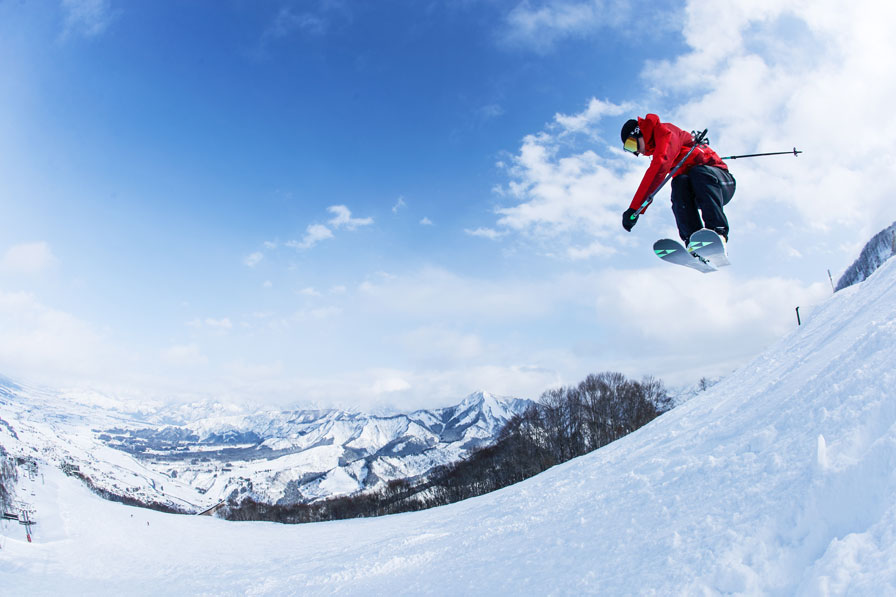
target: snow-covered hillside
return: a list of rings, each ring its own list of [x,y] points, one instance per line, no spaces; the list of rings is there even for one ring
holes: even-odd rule
[[[392,479],[417,477],[437,466],[457,461],[475,448],[492,443],[511,416],[525,409],[530,402],[477,391],[453,407],[379,416],[336,410],[312,411],[275,411],[207,416],[177,425],[153,423],[159,418],[156,412],[138,414],[126,411],[126,404],[108,398],[27,388],[0,377],[0,445],[20,446],[18,451],[39,454],[48,461],[78,475],[109,494],[186,512],[199,512],[233,495],[270,503],[298,503],[375,488]]]
[[[35,505],[34,544],[27,543],[21,525],[0,523],[0,584],[12,594],[89,593],[178,594],[418,594],[785,595],[896,595],[896,354],[896,260],[889,260],[865,281],[832,295],[804,324],[737,372],[641,429],[604,448],[496,493],[428,511],[380,518],[294,526],[265,523],[233,523],[215,519],[162,514],[103,501],[50,465],[22,481],[18,491]]]

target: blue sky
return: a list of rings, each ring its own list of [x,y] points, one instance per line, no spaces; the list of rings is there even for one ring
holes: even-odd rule
[[[0,373],[38,383],[81,386],[143,399],[221,398],[271,403],[410,408],[448,404],[477,389],[534,398],[549,387],[604,370],[656,375],[675,385],[727,372],[794,327],[793,307],[817,303],[830,293],[827,270],[838,276],[870,236],[896,219],[890,188],[893,166],[888,109],[896,83],[890,70],[892,10],[855,3],[733,3],[722,12],[703,2],[650,3],[574,0],[557,2],[470,0],[451,2],[117,2],[110,0],[6,1],[0,11]],[[705,277],[655,261],[652,240],[675,233],[667,195],[660,197],[630,235],[618,225],[648,161],[623,154],[617,141],[622,121],[648,111],[688,129],[708,128],[713,145],[722,154],[801,148],[805,155],[731,163],[739,188],[730,209],[732,269]],[[855,142],[870,118],[879,133]]]

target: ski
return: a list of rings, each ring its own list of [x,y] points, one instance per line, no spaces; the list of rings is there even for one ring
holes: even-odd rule
[[[726,253],[724,240],[715,231],[707,229],[702,229],[693,233],[690,238],[688,244],[687,251],[700,259],[707,260],[715,267],[722,267],[731,265]]]
[[[703,273],[710,273],[718,270],[709,261],[688,252],[684,245],[672,239],[660,239],[655,242],[653,246],[655,254],[662,260],[694,269]]]

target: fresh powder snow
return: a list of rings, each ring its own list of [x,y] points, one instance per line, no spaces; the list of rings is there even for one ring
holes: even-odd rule
[[[7,595],[71,594],[421,595],[514,594],[689,595],[751,594],[786,595],[896,595],[896,260],[890,259],[864,281],[833,295],[788,335],[744,367],[638,431],[602,449],[559,466],[529,480],[488,495],[428,511],[377,518],[291,526],[159,513],[104,501],[51,465],[21,476],[17,492],[34,507],[33,543],[26,542],[24,527],[13,521],[0,522],[0,586]]]

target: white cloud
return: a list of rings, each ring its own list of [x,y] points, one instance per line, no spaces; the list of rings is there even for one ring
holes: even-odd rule
[[[439,326],[424,326],[405,333],[401,335],[401,341],[407,353],[413,355],[415,359],[435,364],[444,365],[448,363],[479,360],[486,356],[484,343],[478,334],[450,329]]]
[[[64,20],[62,38],[65,39],[75,35],[87,38],[98,36],[107,29],[113,18],[109,0],[62,0],[61,5],[64,15]]]
[[[375,380],[373,383],[372,390],[375,395],[380,395],[390,393],[401,392],[409,389],[412,387],[410,383],[401,377],[384,377]]]
[[[423,217],[419,222],[420,225],[425,226],[432,226],[435,224],[427,217]]]
[[[459,367],[376,368],[366,368],[344,372],[333,377],[306,375],[292,379],[263,380],[261,387],[268,391],[262,395],[273,393],[290,396],[299,395],[322,406],[348,406],[365,410],[394,409],[404,412],[419,408],[434,408],[452,405],[476,389],[487,389],[499,394],[536,398],[546,388],[559,383],[557,371],[522,364],[494,365],[465,363]]]
[[[212,318],[206,318],[203,323],[208,327],[213,329],[222,330],[229,330],[233,327],[232,323],[230,319],[226,317],[218,319]]]
[[[311,248],[321,241],[333,238],[334,235],[330,229],[323,225],[317,224],[313,224],[306,227],[306,232],[301,241],[288,241],[285,245],[299,250],[303,250]]]
[[[286,319],[280,320],[275,322],[275,327],[283,328],[287,328],[293,325],[317,321],[325,320],[337,317],[343,313],[342,308],[331,305],[329,306],[324,306],[307,309],[298,310]]]
[[[593,132],[596,125],[607,115],[616,119],[621,115],[626,114],[631,110],[631,106],[627,104],[619,105],[593,98],[589,102],[587,108],[579,114],[567,115],[559,113],[555,114],[554,121],[562,134]]]
[[[335,216],[328,222],[334,229],[345,228],[349,230],[355,230],[357,227],[370,225],[374,222],[373,218],[352,218],[350,209],[343,205],[329,206],[328,211]]]
[[[570,259],[577,260],[589,259],[595,257],[604,257],[612,255],[617,252],[613,246],[598,242],[594,242],[585,246],[571,246],[567,248],[566,253]]]
[[[41,304],[32,294],[21,292],[0,292],[0,371],[34,377],[41,380],[81,378],[101,374],[108,369],[114,369],[121,363],[122,353],[113,349],[103,334],[90,324],[66,312]]]
[[[477,110],[477,113],[482,120],[492,120],[501,116],[506,112],[501,105],[493,103],[493,104],[484,105]]]
[[[501,40],[508,45],[530,49],[539,52],[550,51],[558,41],[570,38],[582,37],[596,33],[602,28],[626,23],[633,13],[638,14],[638,8],[629,0],[597,0],[575,1],[564,1],[538,2],[525,1],[517,3],[507,15],[501,35]],[[651,5],[652,12],[651,21],[658,27],[663,20],[658,18],[655,7]]]
[[[339,316],[343,311],[340,307],[334,306],[325,306],[312,309],[307,313],[311,316],[310,317],[317,320],[321,320],[333,318]]]
[[[298,35],[312,37],[319,37],[325,35],[336,22],[351,22],[353,18],[351,4],[340,0],[325,0],[320,2],[306,3],[304,9],[288,6],[282,7],[274,17],[263,34],[262,43]]]
[[[497,240],[506,234],[490,228],[481,227],[476,229],[465,229],[464,231],[466,235],[477,237],[486,238],[492,240]]]
[[[282,6],[271,19],[261,34],[254,52],[256,58],[264,59],[268,57],[271,50],[284,40],[301,39],[318,39],[326,36],[333,27],[343,23],[350,23],[353,19],[351,4],[340,0],[323,0],[325,1],[305,3],[301,6],[297,5]]]
[[[328,221],[329,227],[322,224],[312,224],[308,226],[301,241],[292,240],[285,243],[289,247],[299,250],[310,249],[323,240],[334,238],[334,230],[345,229],[353,232],[359,227],[373,224],[373,218],[353,218],[349,209],[343,205],[334,205],[326,209],[334,216]]]
[[[277,14],[265,34],[272,38],[277,39],[289,36],[294,33],[299,32],[314,36],[318,36],[324,34],[328,26],[327,21],[320,15],[309,12],[299,12],[290,7],[283,7]]]
[[[172,365],[183,367],[192,367],[208,364],[208,358],[202,352],[199,346],[194,343],[181,345],[174,345],[162,351],[162,356],[163,360]]]
[[[508,167],[509,183],[497,193],[515,203],[496,209],[498,217],[497,226],[505,232],[514,231],[544,242],[558,242],[564,247],[599,241],[610,247],[620,231],[619,217],[636,189],[645,165],[619,151],[603,157],[591,149],[570,153],[563,137],[569,133],[595,127],[604,116],[618,113],[621,109],[604,104],[597,110],[593,100],[583,113],[567,117],[558,113],[550,130],[526,136],[518,154],[512,157]]]
[[[57,262],[49,245],[45,242],[36,242],[15,245],[7,249],[0,260],[0,271],[29,274],[36,274],[46,270]]]
[[[832,0],[807,3],[729,2],[722,14],[706,3],[691,2],[683,29],[692,50],[676,58],[651,65],[645,72],[647,84],[666,93],[685,93],[685,100],[667,118],[710,128],[712,143],[725,154],[788,150],[795,145],[807,153],[798,158],[779,157],[737,161],[732,165],[741,189],[750,188],[749,201],[742,202],[751,217],[760,218],[773,204],[783,204],[810,226],[820,230],[846,226],[867,237],[896,218],[890,182],[895,159],[890,139],[896,135],[896,120],[874,116],[889,113],[896,84],[889,57],[896,54],[896,38],[892,34],[896,7],[860,1],[847,3]]]
[[[523,397],[536,399],[545,389],[561,384],[564,379],[554,369],[524,364],[489,364],[468,362],[457,366],[433,363],[432,367],[418,367],[411,369],[366,369],[345,374],[337,380],[297,380],[303,395],[312,395],[322,402],[331,404],[338,403],[341,396],[352,396],[353,406],[368,409],[382,407],[398,409],[405,412],[417,408],[437,408],[455,404],[462,398],[477,389],[486,389],[497,394]],[[569,382],[580,380],[572,378]]]
[[[755,354],[796,326],[795,306],[807,307],[822,301],[831,295],[831,286],[822,281],[807,285],[795,280],[778,277],[743,278],[736,271],[726,270],[706,276],[662,266],[655,268],[629,271],[607,270],[601,274],[600,293],[595,297],[597,310],[614,340],[614,351],[621,355],[641,355],[642,361],[652,363],[656,374],[674,379],[677,369],[703,365],[706,369],[717,368],[720,363],[740,362],[744,357]]]
[[[274,377],[281,377],[284,372],[283,362],[278,360],[268,363],[251,363],[242,359],[238,359],[228,363],[226,367],[230,375],[245,381],[254,380],[265,380]]]
[[[437,320],[486,321],[491,322],[512,320],[516,318],[529,319],[549,313],[557,307],[557,302],[580,296],[593,296],[594,292],[582,293],[580,287],[581,281],[569,280],[559,276],[551,279],[479,279],[465,276],[437,267],[428,267],[401,275],[383,275],[360,284],[359,290],[366,309],[371,310],[376,318],[398,314],[406,325],[418,318],[428,321]]]
[[[215,318],[208,317],[203,319],[196,318],[185,323],[187,326],[195,329],[199,329],[205,327],[215,330],[222,331],[226,331],[232,329],[233,327],[232,321],[227,317],[215,319]]]
[[[406,203],[403,196],[400,196],[397,200],[395,204],[392,208],[392,212],[395,214],[396,213],[401,209],[406,207]]]
[[[264,255],[260,252],[255,252],[251,254],[244,258],[243,262],[246,266],[250,267],[254,267],[263,260]]]

